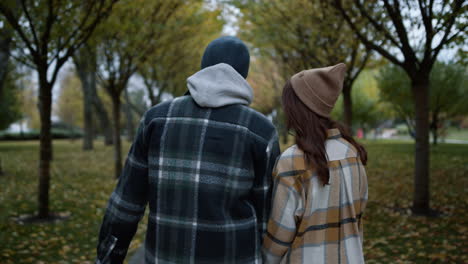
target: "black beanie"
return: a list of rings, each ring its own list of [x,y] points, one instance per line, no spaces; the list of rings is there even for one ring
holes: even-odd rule
[[[249,71],[250,57],[249,52],[247,46],[239,39],[235,37],[229,36],[225,36],[214,40],[209,44],[205,50],[202,60],[201,65],[201,69],[208,67],[221,63],[225,63],[231,66],[241,75],[246,79]]]

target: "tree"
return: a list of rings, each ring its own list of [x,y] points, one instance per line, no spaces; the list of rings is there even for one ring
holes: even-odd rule
[[[136,114],[140,117],[144,115],[145,111],[150,107],[151,102],[148,103],[148,91],[146,90],[151,89],[146,86],[143,89],[134,87],[132,90],[128,89],[128,98],[125,94],[125,102],[129,107],[132,111],[132,112]]]
[[[466,5],[464,0],[436,1],[432,0],[413,0],[409,1],[393,0],[374,1],[354,0],[345,2],[341,0],[329,0],[339,12],[360,40],[366,47],[375,51],[405,71],[411,81],[411,91],[415,108],[415,120],[416,128],[414,189],[412,213],[427,215],[431,214],[429,203],[430,198],[429,187],[429,102],[430,72],[441,50],[458,41],[465,41],[467,21]]]
[[[90,86],[90,93],[91,91],[93,101],[92,102],[95,115],[96,113],[97,120],[93,118],[93,127],[96,133],[101,133],[104,137],[104,145],[108,146],[113,144],[113,131],[110,113],[112,109],[112,103],[106,94],[103,87],[97,84]]]
[[[202,1],[192,1],[191,5],[186,5],[180,8],[180,11],[173,14],[172,22],[165,25],[165,29],[164,38],[158,40],[157,48],[152,52],[152,56],[147,59],[144,64],[140,66],[138,72],[144,82],[151,104],[155,105],[160,102],[162,97],[166,92],[177,96],[186,92],[186,78],[200,69],[200,59],[205,48],[212,39],[220,35],[224,23],[219,18],[221,13],[217,9],[210,11],[206,9]]]
[[[5,75],[5,79],[3,82],[2,100],[0,104],[0,130],[6,129],[13,123],[21,119],[22,118],[21,107],[21,99],[19,95],[21,94],[21,89],[19,81],[22,75],[16,71],[15,67],[10,66],[8,71]]]
[[[9,25],[0,17],[0,103],[3,103],[3,88],[6,78],[7,78],[8,66],[10,58],[11,44],[13,37],[13,31]]]
[[[148,81],[148,92],[154,103],[158,102],[164,91],[176,94],[182,94],[186,89],[185,80],[189,74],[193,73],[194,66],[200,61],[200,55],[195,60],[193,54],[200,54],[200,45],[207,42],[200,37],[206,32],[205,25],[206,12],[203,6],[203,1],[198,0],[186,1],[158,1],[141,0],[137,1],[124,1],[117,5],[114,14],[99,34],[98,58],[100,66],[98,70],[98,76],[101,83],[112,100],[113,106],[114,134],[115,152],[115,177],[119,176],[122,166],[120,140],[120,123],[121,97],[131,77],[138,71]],[[158,95],[153,94],[155,87],[158,91]],[[146,9],[136,8],[143,5]],[[195,25],[199,27],[197,33]]]
[[[98,68],[98,77],[100,82],[112,101],[114,156],[115,178],[119,177],[122,167],[120,127],[121,101],[122,92],[125,90],[130,79],[136,72],[140,63],[150,56],[154,48],[157,47],[157,41],[165,35],[160,34],[164,29],[166,24],[171,17],[184,3],[181,1],[158,1],[141,0],[137,1],[122,1],[116,5],[113,14],[104,25],[103,24],[98,33],[98,61],[100,66]],[[145,8],[137,8],[140,6],[145,6]],[[149,23],[151,27],[147,26]]]
[[[429,117],[430,123],[429,128],[432,132],[433,144],[436,146],[439,134],[438,130],[443,126],[443,121],[468,113],[468,108],[465,103],[468,98],[468,94],[464,91],[467,77],[464,67],[452,62],[448,63],[440,62],[436,62],[431,72],[430,76],[431,88],[429,110]],[[411,135],[414,135],[415,128],[413,119],[414,107],[414,103],[410,93],[411,81],[406,74],[400,67],[393,65],[386,65],[380,72],[378,77],[381,100],[390,104],[398,117],[405,120]]]
[[[282,89],[285,83],[285,78],[281,70],[281,66],[276,63],[270,56],[252,56],[248,79],[248,81],[251,85],[254,91],[254,98],[251,107],[266,115],[271,115],[273,122],[277,129],[279,134],[282,139],[283,144],[288,144],[289,140],[289,134],[284,122],[284,116],[281,99]]]
[[[283,65],[282,70],[286,80],[295,73],[305,69],[329,66],[342,62],[346,63],[348,67],[343,87],[343,97],[345,122],[351,129],[352,121],[352,107],[351,90],[354,82],[368,62],[372,53],[354,37],[352,31],[335,10],[317,0],[307,1],[300,0],[288,1],[273,0],[251,1],[242,1],[234,0],[233,2],[242,10],[242,17],[241,32],[251,43],[260,48],[262,53],[273,58],[277,63],[279,62]]]
[[[103,134],[104,138],[104,144],[108,146],[113,144],[113,134],[112,130],[111,119],[109,116],[109,111],[107,111],[104,105],[104,103],[95,86],[93,84],[90,91],[92,99],[93,107],[99,122],[98,125],[100,125],[102,134]],[[97,130],[97,126],[96,125],[92,126]]]
[[[66,75],[60,82],[60,92],[58,96],[54,110],[55,115],[60,119],[60,121],[67,125],[68,128],[73,129],[76,127],[83,127],[85,122],[84,121],[85,116],[83,112],[83,96],[80,90],[80,81],[75,74],[76,73],[70,71]]]
[[[33,130],[40,130],[40,116],[36,108],[31,106],[38,106],[38,92],[36,86],[30,73],[25,73],[23,77],[18,80],[21,87],[19,98],[20,104],[20,111],[22,114],[22,121],[21,119],[22,124],[25,123],[27,128]]]
[[[352,106],[353,108],[353,123],[356,128],[360,128],[365,132],[375,127],[380,122],[386,119],[388,115],[388,110],[383,103],[379,102],[379,97],[377,83],[375,79],[375,70],[364,70],[353,84],[351,97],[353,102]],[[342,121],[345,120],[342,101],[344,98],[343,93],[339,98],[331,114],[332,118],[336,120]]]
[[[281,97],[282,89],[286,81],[282,77],[279,67],[272,59],[266,56],[252,57],[249,71],[248,81],[254,91],[254,98],[251,107],[266,115],[270,114],[280,107],[281,107]],[[276,126],[280,125],[279,122]]]
[[[16,57],[21,62],[37,70],[39,87],[39,107],[41,123],[39,171],[39,181],[38,200],[39,208],[37,217],[41,219],[50,217],[49,206],[50,163],[52,158],[51,117],[52,89],[61,68],[70,57],[90,36],[97,25],[110,12],[115,0],[109,0],[62,1],[52,0],[46,1],[42,0],[32,1],[23,0],[13,1],[0,1],[0,13],[15,32],[15,43],[18,47],[17,50],[20,54]],[[21,16],[16,13],[17,9],[21,10]]]
[[[74,54],[73,59],[75,66],[77,72],[81,81],[82,92],[83,96],[83,104],[84,126],[83,150],[92,150],[93,148],[94,129],[93,128],[93,96],[92,89],[96,89],[96,70],[97,66],[95,53],[92,47],[91,47],[86,43]]]
[[[124,89],[124,100],[123,110],[125,114],[126,118],[127,132],[127,140],[131,143],[134,139],[135,131],[136,129],[134,119],[134,114],[130,105],[130,98],[128,89]]]
[[[99,124],[104,135],[104,141],[105,145],[111,145],[113,141],[111,122],[107,111],[103,104],[103,103],[97,92],[97,66],[96,41],[91,38],[77,51],[73,57],[74,64],[77,72],[82,84],[84,120],[84,131],[83,150],[89,150],[93,148],[93,143],[94,133],[98,130],[93,124],[93,111],[99,120]]]
[[[13,35],[13,30],[1,16],[0,18],[0,115],[0,130],[6,129],[14,122],[18,120],[21,116],[18,106],[18,99],[16,95],[18,88],[9,72],[11,67],[9,67],[10,57]],[[4,172],[1,159],[0,160],[0,175],[4,175]]]

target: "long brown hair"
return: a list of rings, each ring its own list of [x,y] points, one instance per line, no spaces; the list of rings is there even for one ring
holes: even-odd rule
[[[283,108],[286,116],[286,123],[287,129],[295,131],[295,141],[298,147],[304,152],[306,164],[313,167],[316,171],[319,178],[324,185],[329,183],[329,171],[325,143],[327,139],[327,130],[334,128],[340,129],[341,136],[355,147],[362,162],[365,166],[367,162],[367,153],[364,147],[360,144],[356,142],[346,128],[337,122],[325,117],[319,116],[308,108],[298,97],[293,90],[291,82],[288,80],[284,87],[282,97]]]

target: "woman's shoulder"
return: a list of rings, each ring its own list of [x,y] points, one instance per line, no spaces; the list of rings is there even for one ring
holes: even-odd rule
[[[303,153],[301,149],[295,144],[286,149],[285,151],[281,153],[280,157],[285,157],[285,158],[293,156],[303,155]]]
[[[357,157],[357,151],[355,147],[348,141],[341,137],[334,139],[328,139],[325,144],[326,147],[327,157],[329,161],[343,160],[344,159]]]
[[[298,174],[306,169],[303,151],[298,148],[297,145],[293,145],[284,151],[280,156],[276,164],[275,169],[277,176],[293,176]]]

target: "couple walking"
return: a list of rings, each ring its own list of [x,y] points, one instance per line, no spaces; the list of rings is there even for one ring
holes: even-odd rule
[[[363,263],[362,241],[362,214],[367,202],[366,152],[343,127],[328,117],[341,91],[346,68],[344,64],[323,68],[306,70],[294,75],[284,86],[282,98],[288,129],[294,132],[296,144],[280,155],[277,133],[272,123],[264,116],[248,107],[253,97],[253,91],[245,79],[248,73],[250,60],[248,49],[241,40],[233,37],[222,37],[211,42],[206,49],[201,62],[201,70],[187,79],[188,91],[184,96],[156,105],[146,112],[141,121],[136,138],[130,150],[118,184],[111,196],[99,235],[97,263],[122,263],[148,203],[149,211],[145,245],[145,263]]]

